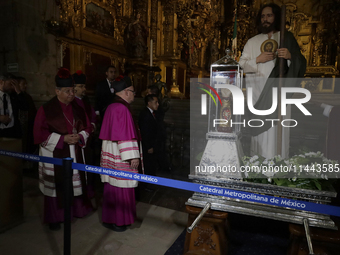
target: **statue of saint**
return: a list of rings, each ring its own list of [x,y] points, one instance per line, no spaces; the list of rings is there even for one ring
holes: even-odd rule
[[[219,59],[219,54],[218,43],[216,38],[214,38],[208,45],[207,49],[206,47],[205,63],[205,67],[207,71],[210,71],[210,65],[215,62]]]
[[[161,81],[162,76],[160,74],[156,74],[155,77],[156,81],[153,85],[157,87],[160,93],[159,94],[159,104],[162,105],[161,107],[164,112],[168,111],[168,110],[170,107],[170,100],[168,97],[167,85],[166,83]]]
[[[144,58],[144,56],[147,51],[147,45],[148,29],[144,22],[140,20],[140,15],[138,12],[136,19],[136,20],[129,24],[128,25],[125,29],[124,33],[125,45],[127,52],[131,57],[140,58]]]

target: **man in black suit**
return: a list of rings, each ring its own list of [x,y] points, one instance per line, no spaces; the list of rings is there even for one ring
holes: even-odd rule
[[[141,111],[139,118],[139,126],[141,133],[142,139],[143,159],[144,157],[143,164],[144,162],[145,173],[151,175],[155,175],[158,167],[157,156],[158,140],[157,142],[158,134],[157,136],[158,128],[158,123],[156,118],[155,111],[157,111],[159,105],[157,96],[154,94],[150,94],[145,97],[145,103],[146,107]]]
[[[22,134],[20,122],[18,117],[19,115],[19,110],[28,111],[28,106],[25,97],[24,93],[20,90],[19,84],[14,75],[7,73],[0,76],[0,137],[13,138],[21,138]]]
[[[156,114],[156,117],[159,122],[163,122],[164,121],[164,117],[165,113],[162,106],[160,98],[160,91],[157,85],[149,85],[147,89],[147,95],[154,94],[158,98],[159,106],[155,114]]]
[[[162,95],[161,95],[159,87],[156,85],[149,85],[147,91],[147,95],[152,94],[156,95],[158,99],[159,105],[158,109],[155,111],[155,115],[158,123],[157,132],[157,159],[159,167],[163,172],[167,172],[171,171],[169,160],[166,154],[166,141],[167,139],[166,126],[164,121],[165,113],[162,102]],[[156,80],[159,81],[160,78]]]
[[[111,66],[113,65],[107,67],[106,72],[106,79],[98,83],[96,87],[96,91],[95,96],[96,98],[95,109],[97,117],[99,115],[103,118],[107,107],[112,103],[114,91],[112,84],[114,82],[115,78],[115,74],[116,70],[115,66]]]

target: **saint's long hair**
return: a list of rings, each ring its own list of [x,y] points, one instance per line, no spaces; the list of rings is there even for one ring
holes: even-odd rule
[[[261,17],[263,9],[267,7],[271,7],[274,15],[274,27],[276,31],[280,31],[281,15],[281,9],[278,5],[273,3],[269,3],[262,6],[258,13],[257,17],[256,18],[256,26],[257,28],[259,33],[261,33]]]

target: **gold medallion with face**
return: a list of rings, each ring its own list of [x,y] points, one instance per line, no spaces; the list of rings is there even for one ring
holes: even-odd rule
[[[272,39],[267,39],[269,40],[264,41],[261,46],[261,52],[272,52],[272,53],[276,52],[276,51],[278,47],[278,45],[276,41]]]

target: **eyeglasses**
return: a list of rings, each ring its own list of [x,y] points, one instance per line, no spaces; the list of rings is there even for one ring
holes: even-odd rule
[[[137,93],[133,90],[127,89],[125,89],[131,92],[135,95]]]
[[[60,91],[68,95],[70,95],[74,94],[74,89],[70,89],[64,90],[61,89]]]

